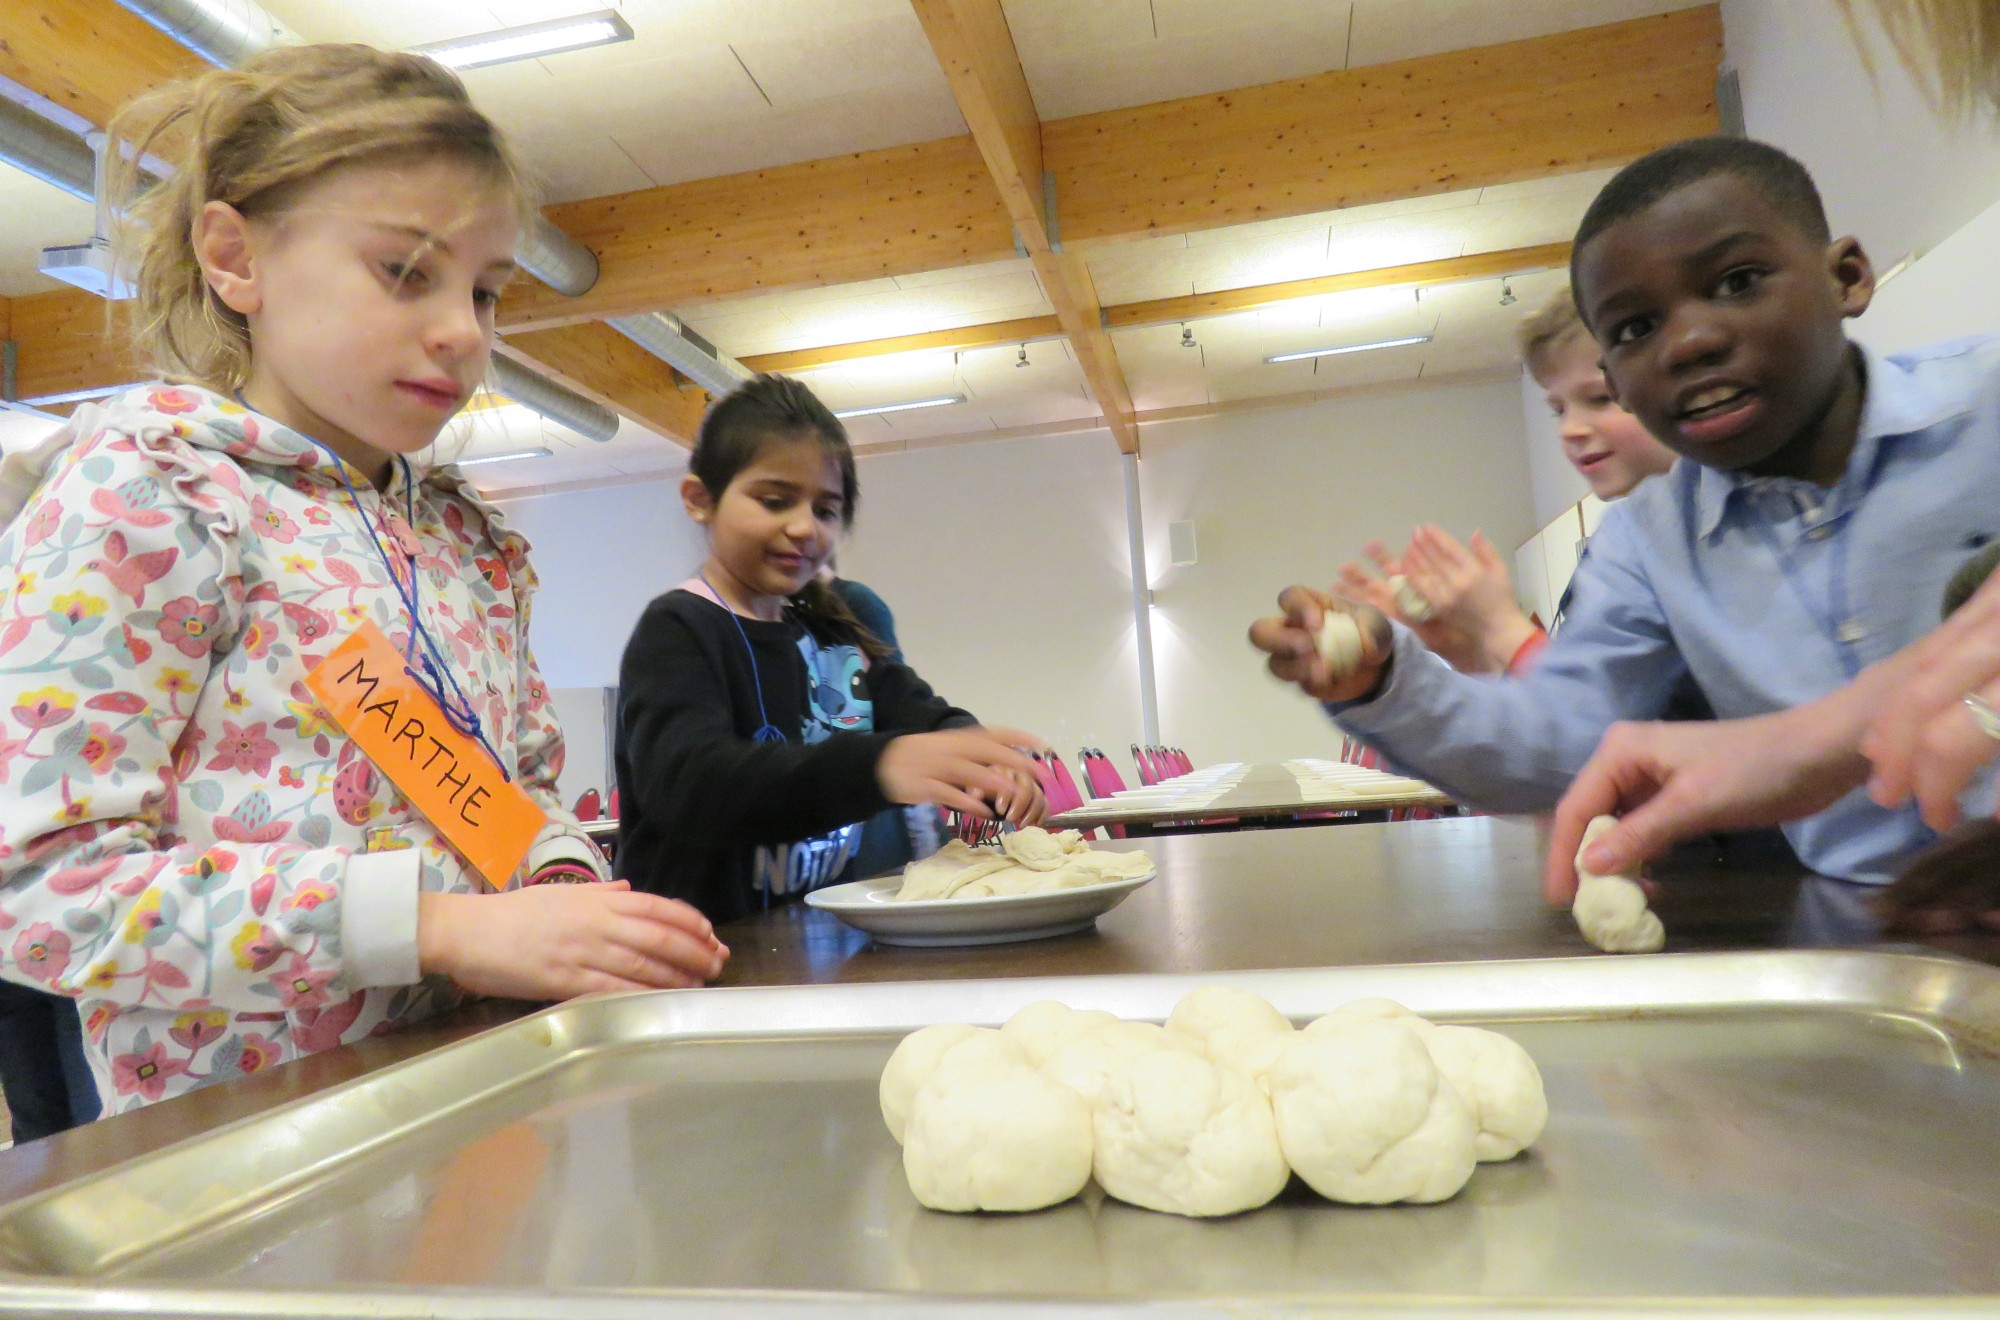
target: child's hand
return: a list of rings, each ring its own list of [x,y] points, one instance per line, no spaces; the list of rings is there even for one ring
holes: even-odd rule
[[[720,973],[730,951],[715,939],[710,923],[690,905],[656,895],[632,892],[623,880],[603,884],[538,886],[495,894],[420,894],[418,926],[419,961],[422,972],[444,974],[472,993],[527,1000],[558,1000],[591,993],[699,986]]]
[[[896,737],[889,742],[877,764],[876,773],[882,792],[891,802],[909,805],[930,803],[989,820],[999,815],[991,804],[1010,804],[1012,811],[1024,812],[1031,803],[1040,803],[1039,788],[1026,789],[1036,783],[1033,763],[1020,748],[1042,749],[1044,743],[1031,735],[1004,729],[968,728]]]
[[[1017,827],[1040,824],[1047,816],[1047,803],[1038,780],[1016,776],[1016,785],[1009,795],[998,800],[993,804],[995,814]]]
[[[1430,649],[1462,673],[1494,672],[1497,668],[1489,660],[1479,637],[1469,633],[1433,603],[1435,612],[1420,623],[1404,613],[1388,580],[1406,573],[1405,564],[1396,560],[1379,540],[1366,543],[1363,551],[1373,563],[1375,572],[1355,562],[1344,563],[1338,572],[1336,587],[1343,597],[1369,605],[1408,627]],[[1430,592],[1421,592],[1430,600]]]
[[[1250,644],[1269,655],[1268,669],[1279,679],[1297,684],[1309,695],[1321,701],[1350,701],[1364,698],[1376,689],[1390,657],[1394,638],[1387,619],[1378,609],[1302,586],[1287,588],[1278,599],[1282,616],[1256,620],[1249,632]],[[1337,610],[1351,615],[1360,627],[1363,652],[1353,672],[1339,676],[1318,650],[1318,634],[1327,612]]]
[[[1537,631],[1516,602],[1510,575],[1496,548],[1483,534],[1475,531],[1469,546],[1460,543],[1441,527],[1425,524],[1416,529],[1402,562],[1409,583],[1432,605],[1437,621],[1472,639],[1482,652],[1486,672],[1503,672],[1516,652]]]

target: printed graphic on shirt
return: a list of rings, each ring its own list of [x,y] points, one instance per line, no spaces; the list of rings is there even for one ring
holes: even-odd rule
[[[873,729],[873,704],[865,689],[866,656],[853,645],[822,646],[807,632],[798,643],[808,677],[808,714],[800,735],[807,746],[824,742],[833,732],[867,732]],[[753,863],[753,885],[767,900],[820,888],[839,879],[859,848],[863,825],[856,823],[815,838],[784,845],[757,848]]]

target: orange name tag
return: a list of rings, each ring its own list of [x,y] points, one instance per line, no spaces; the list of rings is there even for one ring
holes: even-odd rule
[[[547,820],[545,814],[518,785],[508,781],[482,747],[452,727],[436,700],[408,676],[404,658],[374,623],[365,621],[307,676],[307,685],[351,739],[494,889],[504,888]]]

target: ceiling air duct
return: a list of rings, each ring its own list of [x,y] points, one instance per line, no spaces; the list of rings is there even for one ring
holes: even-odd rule
[[[490,361],[488,376],[490,386],[494,391],[544,417],[600,443],[611,440],[619,428],[619,417],[615,412],[497,353]]]

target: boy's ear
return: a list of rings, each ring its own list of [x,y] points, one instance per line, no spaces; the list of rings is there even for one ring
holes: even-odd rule
[[[206,282],[225,305],[246,317],[262,310],[250,222],[235,207],[217,200],[206,203],[194,221],[192,238],[195,252]]]
[[[707,489],[700,479],[691,474],[684,477],[680,485],[680,493],[686,513],[697,524],[706,524],[713,518],[714,502]]]
[[[1871,262],[1857,237],[1847,236],[1834,240],[1828,247],[1826,253],[1827,268],[1835,296],[1844,318],[1858,317],[1869,308],[1876,286],[1876,277]]]

